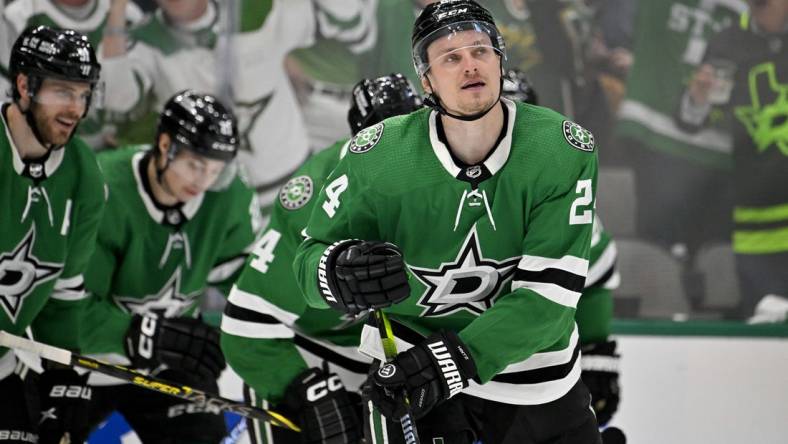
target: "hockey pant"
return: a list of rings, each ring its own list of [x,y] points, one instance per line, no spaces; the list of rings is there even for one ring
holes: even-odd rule
[[[566,395],[549,403],[537,405],[516,405],[500,403],[462,394],[458,395],[439,405],[415,424],[421,443],[472,444],[479,441],[484,444],[602,444],[595,417],[590,406],[590,394],[580,379]],[[405,442],[399,422],[386,419],[373,408],[370,400],[365,403],[365,431],[367,444],[392,444]]]

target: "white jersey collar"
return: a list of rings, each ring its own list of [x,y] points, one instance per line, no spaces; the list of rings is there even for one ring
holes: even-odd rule
[[[138,193],[144,204],[151,218],[156,222],[161,224],[165,222],[165,212],[158,208],[151,197],[145,189],[140,173],[140,163],[144,157],[147,151],[140,151],[133,155],[131,161],[131,166],[137,187]],[[181,212],[188,220],[192,219],[199,209],[206,193],[202,193],[187,202],[180,208]]]
[[[493,176],[501,169],[508,159],[511,150],[512,136],[514,124],[516,117],[516,107],[513,102],[501,96],[500,101],[507,107],[508,115],[508,121],[505,135],[498,145],[492,149],[495,151],[482,163]],[[450,173],[453,177],[457,177],[463,170],[454,162],[447,146],[439,139],[436,124],[436,120],[439,115],[437,111],[431,111],[429,118],[429,135],[432,148],[436,156],[446,171]]]

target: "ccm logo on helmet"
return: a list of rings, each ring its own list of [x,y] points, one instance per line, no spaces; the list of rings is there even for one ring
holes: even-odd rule
[[[444,18],[449,17],[463,13],[465,13],[469,10],[466,8],[462,8],[441,13],[437,15],[437,20],[440,20]]]
[[[337,391],[343,388],[342,383],[337,375],[331,375],[328,379],[320,381],[319,382],[308,387],[306,393],[308,401],[313,402],[325,397],[328,393]]]

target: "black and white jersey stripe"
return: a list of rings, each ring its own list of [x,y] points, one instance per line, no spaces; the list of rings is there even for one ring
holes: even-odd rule
[[[568,255],[558,259],[527,255],[523,255],[515,271],[511,287],[512,291],[522,288],[531,290],[555,303],[572,308],[576,308],[583,289],[588,271],[588,260]]]

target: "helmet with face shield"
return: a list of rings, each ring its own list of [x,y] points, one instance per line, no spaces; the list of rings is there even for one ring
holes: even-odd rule
[[[412,56],[415,69],[420,77],[424,76],[429,69],[431,62],[428,57],[427,47],[440,38],[450,38],[461,31],[472,31],[488,37],[481,44],[490,45],[496,53],[505,59],[505,44],[502,36],[488,10],[472,0],[444,0],[427,5],[415,22],[412,34]],[[489,38],[489,43],[485,42]]]
[[[419,76],[429,82],[427,75],[431,67],[442,62],[451,63],[457,52],[469,48],[473,50],[474,57],[488,57],[494,55],[498,57],[499,66],[502,73],[505,56],[505,42],[489,11],[472,0],[444,0],[426,6],[415,22],[412,34],[412,56],[414,67]],[[497,100],[487,109],[472,115],[462,115],[452,114],[444,108],[439,97],[435,91],[429,91],[423,102],[442,114],[458,119],[468,121],[476,120],[487,114],[498,102]],[[429,47],[439,41],[445,41],[445,50],[432,61],[429,55]]]
[[[164,168],[158,171],[159,181],[165,169],[169,167],[191,174],[207,174],[207,171],[201,171],[199,164],[204,162],[194,161],[195,157],[222,162],[223,168],[211,175],[214,182],[213,188],[221,187],[233,178],[235,165],[234,160],[238,152],[240,139],[235,115],[213,95],[200,93],[190,90],[185,90],[177,93],[167,101],[159,118],[156,140],[158,145],[163,133],[169,135],[171,142],[167,155],[167,162]],[[181,161],[175,157],[184,149],[192,156],[180,156],[186,161]],[[158,156],[159,150],[155,148],[154,153]]]
[[[12,85],[12,98],[24,115],[34,135],[41,145],[48,149],[59,149],[68,142],[55,142],[44,136],[42,130],[33,115],[33,102],[45,105],[64,105],[79,104],[81,111],[80,119],[87,115],[100,77],[101,66],[98,61],[94,50],[87,37],[73,30],[56,29],[44,26],[26,28],[15,41],[12,48],[9,63],[9,72]],[[86,84],[82,87],[60,86],[54,90],[42,87],[47,78],[60,82],[76,82]],[[19,73],[27,76],[26,96],[32,102],[26,106],[21,105],[22,94],[17,84]],[[68,141],[72,137],[76,130],[76,126],[72,129]]]

